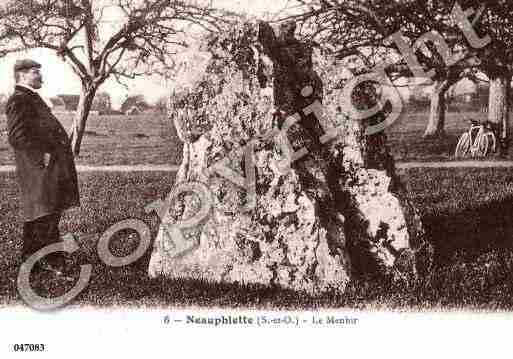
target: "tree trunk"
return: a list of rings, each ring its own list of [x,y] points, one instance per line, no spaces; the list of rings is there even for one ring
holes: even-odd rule
[[[429,116],[428,125],[423,136],[425,138],[436,138],[443,137],[445,134],[444,128],[445,124],[445,116],[447,109],[447,105],[445,96],[452,83],[448,79],[444,80],[435,80],[434,85],[433,92],[431,96],[430,112]]]
[[[80,148],[84,133],[88,116],[90,112],[95,95],[98,89],[98,87],[87,85],[82,87],[79,103],[76,112],[74,119],[71,136],[73,154],[76,158],[80,152]]]
[[[508,126],[509,104],[508,97],[510,89],[510,83],[511,75],[507,73],[503,73],[490,79],[489,103],[488,120],[494,124],[494,127],[501,143],[504,143],[508,136]]]

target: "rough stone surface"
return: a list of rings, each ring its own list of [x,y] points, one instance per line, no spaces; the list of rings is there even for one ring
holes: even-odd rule
[[[323,127],[336,127],[338,136],[322,146],[312,137],[312,133],[297,125],[274,136],[267,136],[273,128],[273,88],[261,88],[263,76],[273,78],[269,65],[275,60],[265,56],[266,49],[258,46],[258,27],[247,23],[223,38],[209,39],[209,47],[194,50],[201,52],[202,70],[197,62],[190,65],[189,71],[204,71],[206,75],[185,86],[182,94],[173,96],[170,105],[170,115],[184,144],[183,161],[176,179],[175,190],[185,183],[200,182],[207,186],[211,202],[195,193],[182,193],[173,200],[170,208],[165,210],[149,266],[149,275],[194,278],[218,281],[275,285],[316,294],[331,289],[342,290],[352,276],[382,271],[414,271],[412,264],[405,258],[423,246],[423,230],[418,214],[408,201],[398,180],[383,136],[367,140],[363,135],[363,124],[349,119],[337,104],[338,90],[325,90]],[[182,227],[180,223],[195,216],[201,208],[209,208],[208,213],[189,228],[181,228],[186,243],[178,243],[170,228]],[[310,153],[291,163],[289,171],[281,171],[290,152],[283,145],[288,139],[295,151],[304,146]],[[250,178],[253,170],[254,174],[255,197],[250,195],[244,178]],[[330,73],[319,71],[326,85]],[[253,147],[252,156],[245,149],[250,142]],[[223,166],[212,167],[223,159]],[[369,157],[374,160],[369,167]]]

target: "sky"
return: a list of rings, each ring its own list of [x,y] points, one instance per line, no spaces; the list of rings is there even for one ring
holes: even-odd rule
[[[80,94],[80,83],[78,78],[67,64],[55,55],[51,50],[43,49],[36,49],[10,55],[0,59],[0,78],[4,80],[0,81],[0,93],[9,94],[15,85],[12,70],[15,60],[22,58],[31,58],[41,63],[44,83],[40,92],[42,96],[47,98],[62,94]],[[129,86],[128,90],[112,78],[106,81],[99,90],[108,92],[111,96],[114,108],[118,108],[129,95],[143,94],[150,103],[156,102],[160,98],[168,94],[172,85],[158,76],[125,81]],[[276,12],[284,8],[287,4],[287,0],[214,0],[214,5],[232,10],[245,12],[252,15],[262,16],[267,12]],[[114,22],[120,19],[120,14],[114,11],[105,14],[104,20]],[[106,35],[112,30],[108,24],[101,31]]]

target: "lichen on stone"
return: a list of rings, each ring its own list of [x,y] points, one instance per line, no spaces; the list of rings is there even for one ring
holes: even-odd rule
[[[336,129],[338,136],[322,146],[315,147],[315,139],[298,125],[283,134],[296,147],[309,146],[311,153],[291,164],[289,172],[280,169],[284,154],[279,142],[284,137],[265,136],[277,126],[273,122],[276,88],[272,88],[276,65],[266,54],[265,46],[258,42],[259,28],[258,22],[243,23],[217,36],[206,36],[196,48],[202,51],[197,60],[191,54],[189,68],[194,68],[195,61],[201,62],[202,76],[195,72],[188,83],[182,77],[180,85],[169,100],[169,116],[184,143],[184,156],[174,186],[193,181],[204,183],[212,194],[213,201],[210,216],[195,228],[183,230],[198,247],[184,256],[171,256],[166,250],[173,240],[161,227],[156,240],[149,267],[149,276],[187,277],[218,281],[272,285],[318,294],[333,289],[343,291],[350,278],[366,268],[355,269],[353,263],[359,260],[353,256],[362,254],[353,248],[366,248],[367,254],[383,268],[393,269],[400,253],[411,248],[412,232],[417,238],[423,234],[421,226],[412,231],[410,216],[414,211],[392,188],[393,176],[385,170],[366,168],[369,147],[363,133],[362,123],[351,120],[340,106],[330,73],[323,68],[318,71],[324,84],[325,121]],[[172,225],[194,215],[201,203],[195,194],[188,193],[180,197],[162,221]],[[247,162],[255,168],[255,207],[248,209],[249,191],[224,173],[232,172],[245,179]],[[255,149],[251,159],[244,155],[244,148],[251,142]],[[225,172],[211,169],[221,161]],[[326,64],[322,61],[312,61],[315,66]]]

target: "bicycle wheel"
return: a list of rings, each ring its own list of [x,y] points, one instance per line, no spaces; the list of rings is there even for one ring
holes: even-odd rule
[[[464,132],[461,136],[456,147],[455,153],[455,157],[458,158],[463,158],[468,154],[470,147],[470,137],[468,132]]]
[[[481,134],[476,140],[478,145],[477,150],[476,156],[479,157],[484,157],[488,154],[489,144],[488,136],[483,134]]]

